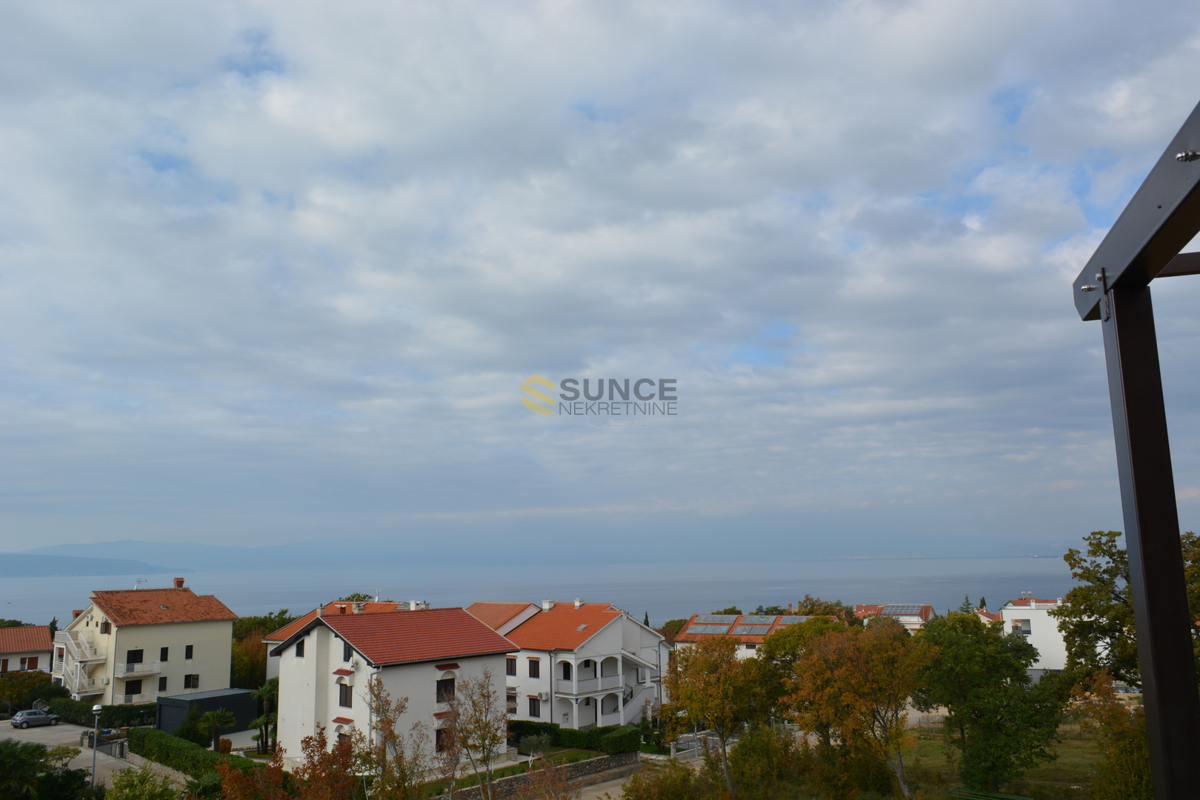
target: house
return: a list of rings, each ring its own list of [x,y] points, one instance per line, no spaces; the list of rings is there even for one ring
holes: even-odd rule
[[[348,611],[355,614],[364,613],[381,613],[428,608],[427,604],[417,602],[337,601],[320,606],[277,630],[264,637],[263,641],[269,654],[285,641],[295,632],[303,628],[321,613],[336,613]],[[267,657],[266,679],[278,678],[279,662],[278,658]]]
[[[238,616],[213,595],[199,596],[184,586],[184,578],[175,578],[173,588],[92,592],[87,608],[74,612],[74,619],[55,635],[52,680],[65,686],[73,699],[108,705],[154,702],[158,697],[229,688],[233,623]]]
[[[739,643],[737,655],[742,659],[754,656],[766,637],[788,626],[807,621],[811,617],[799,615],[744,615],[701,614],[693,615],[675,638],[674,642],[676,649],[690,646],[706,639],[726,637],[735,639]]]
[[[294,629],[270,654],[278,659],[279,687],[278,741],[287,752],[297,756],[302,752],[301,741],[323,725],[331,738],[349,735],[356,729],[367,735],[370,725],[367,696],[368,681],[377,676],[394,699],[407,698],[407,709],[397,729],[407,731],[418,721],[434,725],[449,712],[458,681],[490,672],[498,698],[503,696],[505,657],[517,647],[459,607],[355,614],[347,603],[318,608],[307,623]],[[334,613],[324,613],[331,606]]]
[[[855,606],[855,614],[869,624],[870,618],[885,616],[894,618],[911,633],[918,630],[927,622],[935,616],[932,605],[910,604],[895,604],[879,605],[861,604]]]
[[[508,657],[506,667],[508,710],[512,718],[559,723],[562,727],[580,729],[641,721],[645,704],[656,706],[664,701],[661,683],[670,649],[663,636],[620,609],[605,603],[585,603],[580,598],[571,603],[475,603],[466,610],[520,647],[520,652]]]
[[[1037,599],[1026,593],[1021,598],[1007,602],[999,610],[1005,624],[1005,633],[1018,633],[1027,637],[1029,642],[1038,650],[1039,658],[1030,669],[1030,675],[1036,679],[1049,672],[1058,672],[1066,669],[1067,653],[1065,641],[1058,627],[1058,621],[1048,613],[1064,604],[1064,599]]]
[[[12,671],[40,670],[44,672],[50,672],[52,648],[52,641],[49,626],[19,626],[0,628],[0,673]]]

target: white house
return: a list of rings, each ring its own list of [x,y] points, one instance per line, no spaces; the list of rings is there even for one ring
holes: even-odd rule
[[[891,617],[897,620],[904,628],[913,633],[920,629],[923,625],[934,617],[934,612],[931,605],[923,604],[888,604],[884,605],[860,604],[855,606],[855,614],[869,624],[870,619],[876,617]]]
[[[368,681],[377,675],[393,699],[407,698],[407,710],[398,726],[405,731],[419,720],[433,725],[449,712],[459,679],[482,676],[485,670],[491,671],[497,696],[503,696],[505,657],[517,647],[459,607],[378,613],[354,613],[352,604],[330,604],[317,612],[269,653],[278,658],[279,690],[278,741],[293,758],[302,753],[301,742],[323,725],[332,741],[357,729],[366,735],[370,728],[367,699]]]
[[[20,626],[0,628],[0,673],[12,671],[40,670],[49,673],[51,668],[52,641],[49,626]]]
[[[582,729],[641,721],[644,704],[657,705],[664,701],[661,685],[670,649],[663,636],[616,607],[602,603],[584,603],[578,599],[573,603],[546,602],[541,606],[525,603],[477,603],[466,609],[520,648],[520,652],[508,658],[506,671],[509,713],[514,718],[558,723],[561,727]]]
[[[74,613],[74,619],[54,636],[53,680],[67,687],[73,699],[108,705],[150,702],[161,696],[229,688],[233,623],[238,616],[213,595],[199,596],[184,586],[184,578],[176,578],[173,588],[92,592],[88,607]]]
[[[698,614],[691,617],[674,640],[675,649],[690,647],[701,641],[714,638],[732,638],[738,642],[737,656],[742,660],[755,656],[758,648],[763,644],[767,636],[791,625],[807,621],[811,617],[800,615],[748,615]]]
[[[428,608],[427,604],[410,602],[378,601],[337,601],[320,606],[277,630],[263,637],[263,642],[269,654],[293,634],[307,625],[320,614],[351,613],[357,614],[366,613],[381,613]],[[279,658],[268,657],[267,661],[266,676],[268,680],[279,677]]]
[[[1063,671],[1067,661],[1067,649],[1056,619],[1047,612],[1063,605],[1063,599],[1040,599],[1024,596],[1019,599],[1009,601],[1001,607],[1000,614],[1005,624],[1005,633],[1016,632],[1028,637],[1028,641],[1037,649],[1039,657],[1030,670],[1031,676],[1038,678],[1047,672]]]

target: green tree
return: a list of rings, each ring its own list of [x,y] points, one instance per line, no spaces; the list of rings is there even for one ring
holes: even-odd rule
[[[211,741],[211,748],[216,752],[219,748],[220,734],[222,729],[231,727],[237,723],[237,719],[233,713],[224,708],[206,712],[200,717],[199,728],[206,733]]]
[[[197,703],[191,702],[188,711],[180,725],[172,734],[177,737],[202,746],[208,746],[209,738],[200,726],[201,714]]]
[[[918,675],[920,686],[913,699],[918,707],[926,710],[943,705],[947,710],[946,727],[959,754],[959,775],[971,789],[995,791],[1037,763],[1053,759],[1050,748],[1056,736],[1062,705],[1050,680],[1034,685],[1026,672],[1037,659],[1037,652],[1020,633],[1002,634],[1003,622],[986,623],[975,613],[956,613],[928,621],[915,637],[940,652]]]
[[[11,712],[29,708],[35,693],[42,684],[50,683],[49,677],[39,670],[29,670],[27,671],[12,671],[0,674],[0,699]]]
[[[725,615],[742,615],[743,612],[736,606],[731,606],[727,608],[711,612],[712,614]]]
[[[54,616],[48,625],[50,638],[53,640],[55,635],[58,630],[58,623],[57,616]]]
[[[260,631],[252,630],[244,639],[232,641],[231,664],[231,683],[234,688],[255,689],[263,685],[266,680],[267,649]]]
[[[688,621],[687,619],[673,619],[665,622],[657,630],[666,637],[668,642],[672,642]]]
[[[23,742],[11,739],[0,739],[0,798],[38,798],[39,775],[43,768],[43,760],[47,751],[44,745],[32,742]]]
[[[479,675],[459,677],[455,689],[454,697],[449,703],[460,745],[473,771],[478,775],[481,766],[484,772],[483,793],[490,800],[494,799],[493,766],[507,739],[507,716],[505,695],[502,687],[498,689],[494,674],[485,666]]]
[[[284,608],[276,612],[258,616],[251,616],[239,618],[234,624],[233,635],[234,640],[242,640],[253,631],[257,631],[264,636],[266,636],[299,618],[295,615],[291,615],[289,609]]]
[[[120,770],[113,775],[112,784],[106,795],[106,800],[178,800],[179,792],[172,785],[169,779],[154,772],[146,764],[138,768],[128,768]]]
[[[1105,673],[1101,673],[1085,687],[1077,686],[1073,691],[1074,697],[1081,705],[1084,712],[1084,730],[1095,735],[1101,758],[1096,767],[1095,776],[1089,788],[1089,796],[1095,800],[1153,800],[1153,791],[1144,710],[1141,705],[1127,706],[1117,698],[1112,678]]]
[[[1115,679],[1133,686],[1140,686],[1137,648],[1127,554],[1118,531],[1095,531],[1085,537],[1086,553],[1072,548],[1063,556],[1077,585],[1067,592],[1064,604],[1048,613],[1057,618],[1068,652],[1067,669],[1080,679],[1106,672]],[[1181,536],[1189,606],[1193,623],[1200,621],[1200,537],[1189,531]],[[1193,646],[1200,664],[1200,628],[1192,624]]]
[[[752,673],[752,679],[756,686],[755,692],[758,707],[755,715],[761,720],[764,715],[757,712],[761,709],[767,716],[779,709],[779,701],[789,692],[788,681],[794,674],[796,664],[810,641],[823,634],[845,630],[846,626],[843,622],[822,616],[810,618],[804,622],[785,627],[766,637],[748,666]],[[822,740],[828,743],[828,731],[820,732]]]
[[[666,692],[670,698],[663,715],[673,727],[673,733],[677,734],[691,726],[712,730],[718,739],[722,772],[731,800],[737,797],[729,765],[728,741],[753,716],[756,704],[753,677],[745,662],[737,657],[738,641],[728,637],[714,637],[677,651],[665,682]]]
[[[368,602],[374,600],[373,596],[365,593],[355,592],[343,597],[339,598],[339,602]]]
[[[22,621],[13,619],[0,619],[0,628],[9,627],[27,627],[33,625],[30,623],[26,623]]]
[[[775,605],[766,606],[760,605],[752,612],[756,615],[786,615],[790,613],[788,610],[781,606]]]
[[[839,741],[851,749],[874,759],[890,768],[904,798],[911,798],[904,767],[903,750],[909,743],[906,729],[908,702],[918,687],[916,677],[936,655],[936,649],[924,642],[915,640],[892,618],[880,618],[867,627],[854,626],[821,635],[812,640],[804,650],[789,685],[793,693],[784,699],[800,727],[807,731],[831,730]]]
[[[861,620],[855,615],[853,608],[839,601],[826,601],[806,593],[803,599],[798,602],[794,614],[804,616],[829,616],[843,621],[848,624],[861,624]]]
[[[963,615],[974,613],[974,608],[971,603],[969,595],[964,595],[964,600],[956,612]]]
[[[265,754],[276,750],[274,737],[277,730],[277,708],[279,689],[279,678],[271,678],[255,691],[254,695],[260,702],[263,714],[251,724],[259,728],[258,750],[260,754]]]

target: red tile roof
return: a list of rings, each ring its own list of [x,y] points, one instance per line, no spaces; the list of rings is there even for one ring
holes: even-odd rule
[[[976,609],[975,613],[980,616],[980,617],[989,621],[1003,621],[1002,614],[990,612],[982,609]]]
[[[128,626],[238,619],[237,615],[214,596],[210,595],[198,596],[189,588],[172,588],[108,591],[97,591],[92,593],[91,601],[117,627]]]
[[[674,639],[674,643],[693,643],[718,637],[728,637],[745,644],[762,644],[768,636],[795,623],[783,623],[784,617],[801,622],[808,620],[811,616],[803,615],[752,615],[738,615],[736,621],[729,623],[711,623],[697,622],[698,617],[707,615],[693,615]],[[727,628],[726,633],[691,633],[692,625],[698,625],[701,629],[710,626]],[[733,633],[740,626],[752,626],[756,629],[767,629],[759,633]],[[765,624],[759,621],[770,617],[771,622]]]
[[[507,634],[507,638],[524,650],[574,650],[593,636],[604,627],[623,614],[621,610],[605,603],[584,603],[577,609],[573,603],[555,603],[550,611],[541,610]]]
[[[375,666],[422,661],[445,660],[470,656],[515,652],[518,648],[461,608],[444,608],[404,612],[361,614],[327,614],[312,621],[311,625],[324,624],[333,630]]]
[[[392,612],[408,609],[408,604],[393,601],[385,602],[370,601],[359,604],[347,601],[337,601],[322,606],[326,614],[338,614],[338,606],[346,606],[345,614],[351,614],[355,605],[361,605],[361,613],[375,613]],[[316,617],[318,611],[314,609],[296,620],[264,637],[264,641],[275,642],[282,642],[289,638],[295,633],[302,629]]]
[[[1020,606],[1029,606],[1033,603],[1046,604],[1054,605],[1062,602],[1061,599],[1022,598],[1011,600],[1005,605]]]
[[[332,722],[338,724],[353,724],[354,720],[346,717],[339,716],[332,719]]]
[[[484,602],[477,602],[470,606],[466,610],[489,627],[496,630],[529,607],[530,603]]]
[[[0,654],[50,651],[52,647],[52,639],[48,626],[23,626],[0,628]]]

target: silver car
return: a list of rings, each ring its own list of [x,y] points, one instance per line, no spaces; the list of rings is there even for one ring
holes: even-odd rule
[[[59,716],[38,710],[24,710],[18,712],[11,720],[12,726],[24,729],[31,726],[52,725],[57,725],[59,722]]]

